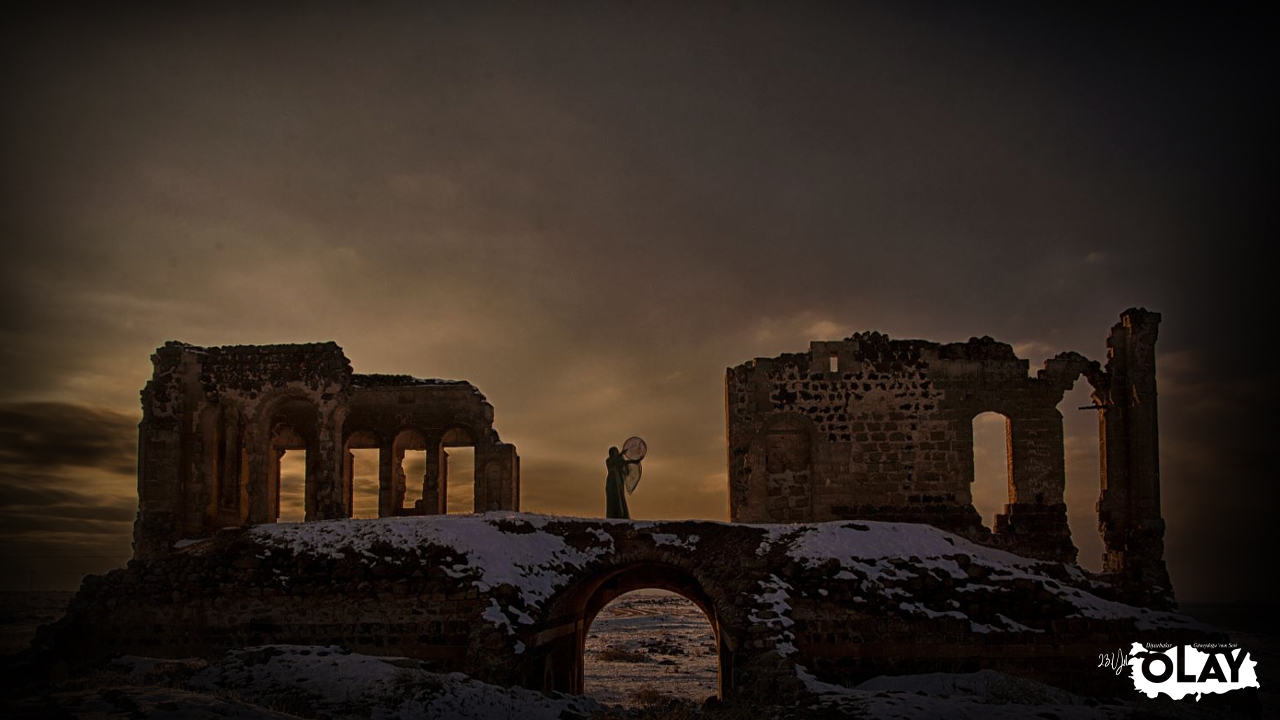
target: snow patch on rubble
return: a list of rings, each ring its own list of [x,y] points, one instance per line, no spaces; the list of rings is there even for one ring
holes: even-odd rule
[[[508,513],[487,513],[473,516],[436,516],[259,525],[250,530],[251,535],[264,546],[281,548],[296,554],[308,554],[339,559],[350,551],[373,558],[372,547],[383,542],[407,551],[430,545],[452,548],[464,561],[442,569],[452,577],[471,579],[474,587],[484,593],[504,584],[515,588],[527,608],[537,608],[569,580],[568,569],[580,569],[613,549],[612,538],[598,529],[595,537],[602,542],[609,540],[607,547],[591,547],[581,550],[568,545],[562,536],[545,531],[549,517]],[[532,532],[507,533],[499,526],[500,522],[522,524]]]
[[[698,534],[692,534],[687,537],[681,537],[674,534],[666,533],[652,533],[650,537],[654,540],[655,544],[673,546],[683,548],[689,550],[694,550],[700,538]]]
[[[440,570],[451,577],[468,580],[482,593],[506,584],[514,588],[525,610],[536,610],[570,579],[572,570],[580,570],[599,557],[614,551],[613,537],[598,528],[592,528],[597,544],[581,550],[567,544],[563,536],[545,531],[552,517],[499,512],[470,516],[434,516],[259,525],[250,529],[251,536],[265,547],[282,549],[290,552],[339,559],[351,551],[377,561],[394,562],[372,552],[375,545],[388,545],[409,552],[433,545],[451,548],[462,560],[457,564],[440,566]],[[514,621],[528,626],[535,622],[522,608],[503,607],[494,599],[482,617],[507,634],[514,635]],[[521,532],[505,532],[501,524],[519,524]]]
[[[787,555],[808,568],[815,568],[834,560],[842,569],[833,576],[840,580],[862,580],[861,591],[895,598],[911,596],[897,588],[884,586],[883,580],[904,580],[925,572],[935,571],[966,582],[958,591],[997,590],[995,586],[972,581],[956,559],[962,555],[986,569],[990,577],[1004,580],[1029,579],[1072,605],[1076,616],[1094,619],[1131,619],[1138,630],[1174,628],[1207,629],[1204,625],[1180,614],[1148,610],[1101,598],[1081,589],[1064,585],[1044,573],[1043,563],[1000,550],[986,547],[928,525],[871,521],[855,521],[786,526],[767,535],[756,553],[763,555],[771,549],[771,544],[785,540]],[[975,632],[1026,632],[1035,630],[1008,618],[1001,618],[1004,627],[974,624]],[[909,612],[969,619],[960,612],[931,610],[918,603],[902,602],[899,609]],[[1077,569],[1070,577],[1084,579]]]
[[[505,512],[493,512],[472,516],[436,516],[261,525],[247,531],[269,552],[274,549],[338,559],[355,552],[377,562],[396,562],[385,558],[387,545],[410,552],[429,546],[451,548],[459,560],[440,569],[451,576],[467,580],[482,593],[507,584],[516,590],[515,608],[500,608],[506,624],[489,617],[501,630],[522,622],[567,584],[574,573],[617,549],[609,529],[620,522],[649,534],[656,544],[696,551],[697,535],[663,532],[670,523],[568,518]],[[1045,574],[1052,571],[1062,577],[1062,568],[977,544],[929,525],[870,521],[850,521],[812,524],[772,525],[734,525],[762,531],[757,557],[780,551],[803,567],[815,568],[834,562],[833,581],[858,583],[854,596],[891,598],[903,613],[970,619],[955,608],[929,608],[900,586],[926,572],[955,580],[955,592],[1000,592],[1013,580],[1029,580],[1069,604],[1078,618],[1131,620],[1139,631],[1172,628],[1207,629],[1184,615],[1142,609],[1107,600]],[[972,623],[974,632],[1033,632],[1038,631],[1011,617]],[[577,527],[592,539],[582,550],[567,543],[564,535]],[[759,598],[767,605],[779,590],[771,584]],[[1078,570],[1067,568],[1068,578],[1088,582]],[[975,565],[983,570],[974,577],[968,575]]]
[[[771,575],[769,580],[759,582],[763,592],[755,597],[757,604],[767,608],[766,612],[773,613],[768,617],[763,617],[754,613],[749,614],[748,619],[752,623],[769,627],[775,633],[775,648],[780,655],[787,657],[797,652],[794,643],[795,637],[789,628],[795,624],[789,615],[791,610],[789,591],[793,588],[775,575]]]

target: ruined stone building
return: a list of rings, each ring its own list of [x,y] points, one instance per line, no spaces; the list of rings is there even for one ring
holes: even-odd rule
[[[140,559],[165,554],[181,539],[205,537],[217,529],[275,522],[280,514],[280,460],[286,450],[305,450],[305,520],[351,518],[354,507],[353,449],[377,448],[379,460],[377,508],[379,517],[446,513],[448,482],[474,482],[474,510],[519,510],[520,468],[515,446],[502,442],[493,427],[493,407],[476,387],[465,381],[421,379],[400,375],[355,375],[341,348],[334,343],[251,346],[201,347],[170,341],[153,354],[154,373],[142,392],[143,417],[139,434],[139,512],[135,528],[135,553]],[[474,478],[449,478],[447,448],[475,447]],[[426,450],[425,472],[421,478],[407,478],[402,462],[408,450]]]
[[[1098,414],[1101,468],[1098,525],[1104,545],[1104,575],[1127,588],[1126,597],[1150,593],[1149,602],[1173,597],[1163,559],[1164,524],[1160,512],[1155,360],[1154,350],[1160,314],[1130,308],[1110,332],[1105,366],[1072,351],[1055,356],[1031,377],[1028,360],[1018,359],[1009,345],[985,338],[950,344],[892,339],[877,333],[860,333],[838,342],[812,342],[809,351],[749,362],[727,370],[726,395],[731,520],[746,522],[810,522],[857,519],[922,522],[1029,557],[1074,563],[1077,553],[1067,524],[1063,426],[1058,404],[1081,375],[1089,383]],[[974,468],[972,420],[988,410],[1006,417],[1008,500],[991,529],[984,527],[970,497]]]
[[[1174,612],[1164,561],[1159,486],[1154,348],[1160,315],[1128,309],[1111,331],[1105,365],[1068,352],[1049,360],[1033,376],[1009,346],[986,338],[948,345],[865,333],[729,369],[726,378],[731,523],[700,521],[637,522],[499,514],[474,517],[279,525],[281,453],[306,448],[305,519],[349,518],[354,510],[353,448],[379,449],[378,515],[439,515],[447,511],[448,447],[475,446],[474,510],[519,507],[519,457],[494,433],[492,408],[470,383],[354,373],[335,343],[207,348],[169,342],[153,355],[154,375],[143,391],[136,551],[139,562],[86,582],[61,622],[42,630],[43,667],[62,667],[120,653],[177,658],[214,656],[233,648],[277,644],[345,647],[356,652],[417,658],[422,668],[547,691],[582,693],[591,623],[612,600],[635,589],[657,588],[683,595],[704,613],[714,633],[720,696],[752,702],[798,702],[813,690],[809,679],[852,686],[879,675],[998,670],[1094,695],[1132,694],[1128,679],[1080,661],[1133,642],[1218,643],[1227,637]],[[1067,520],[1062,416],[1057,406],[1081,376],[1089,383],[1099,419],[1100,491],[1097,509],[1106,558],[1101,576],[1080,571]],[[991,410],[1006,416],[1009,500],[988,530],[972,505],[974,416]],[[406,478],[402,455],[415,447],[427,451],[423,478]]]

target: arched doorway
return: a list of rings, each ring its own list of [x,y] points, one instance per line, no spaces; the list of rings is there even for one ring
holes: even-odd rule
[[[673,594],[694,605],[710,627],[716,666],[715,694],[721,697],[732,694],[734,654],[738,647],[738,640],[724,622],[725,613],[733,612],[732,606],[710,595],[692,571],[670,564],[647,562],[637,562],[616,567],[583,582],[565,592],[550,610],[557,624],[542,635],[548,640],[535,650],[542,658],[540,669],[541,681],[530,686],[540,686],[543,690],[584,694],[584,657],[587,637],[593,624],[604,608],[623,595],[641,590],[658,590]]]
[[[714,629],[705,614],[689,600],[676,593],[655,589],[642,589],[623,594],[605,606],[587,626],[583,657],[584,693],[605,704],[648,705],[675,699],[699,703],[719,693],[718,656]]]

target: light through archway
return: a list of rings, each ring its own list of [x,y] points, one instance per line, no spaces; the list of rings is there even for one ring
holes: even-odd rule
[[[350,449],[352,470],[352,518],[379,518],[379,505],[380,483],[379,471],[380,455],[378,448],[356,448]]]
[[[1099,420],[1097,409],[1082,409],[1092,407],[1091,386],[1083,379],[1078,379],[1058,407],[1063,416],[1065,478],[1064,498],[1072,541],[1078,550],[1077,562],[1081,567],[1096,572],[1102,571],[1103,546],[1099,531],[1096,505],[1100,495],[1101,475]]]
[[[1004,512],[1004,506],[1009,502],[1010,468],[1009,453],[1008,418],[997,412],[984,412],[974,417],[972,422],[974,479],[972,486],[972,503],[987,528],[994,529],[995,516]]]
[[[447,448],[445,461],[448,475],[446,509],[447,514],[469,514],[475,511],[474,493],[475,481],[475,452],[473,447],[460,446]]]
[[[658,589],[640,589],[621,595],[604,607],[590,624],[583,647],[583,693],[604,703],[627,705],[650,705],[676,699],[698,703],[719,693],[719,661],[714,630],[703,611],[691,601],[676,593]]]
[[[279,474],[278,503],[276,515],[276,522],[304,522],[306,513],[305,496],[305,482],[307,462],[307,453],[305,449],[284,450],[279,459]]]

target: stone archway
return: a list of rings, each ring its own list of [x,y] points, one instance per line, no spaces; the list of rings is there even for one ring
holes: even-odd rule
[[[620,596],[637,590],[656,589],[674,593],[694,604],[705,616],[714,635],[717,652],[718,678],[717,695],[722,698],[733,694],[733,659],[738,643],[723,621],[725,606],[710,594],[692,572],[676,566],[657,562],[640,561],[624,565],[615,566],[580,583],[562,596],[557,608],[567,622],[562,627],[573,629],[549,642],[542,669],[542,687],[544,691],[556,691],[580,694],[584,691],[584,655],[586,640],[592,624],[603,609]]]

